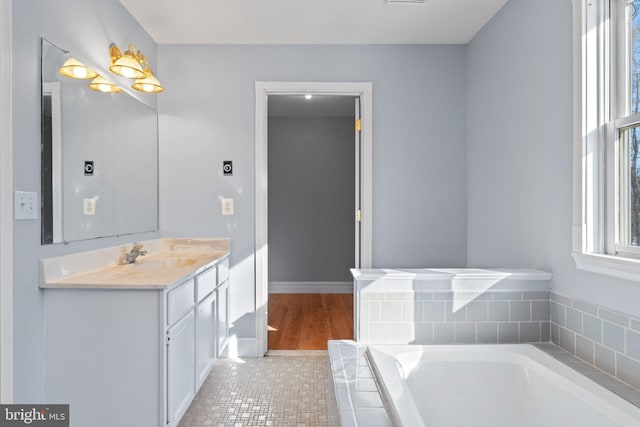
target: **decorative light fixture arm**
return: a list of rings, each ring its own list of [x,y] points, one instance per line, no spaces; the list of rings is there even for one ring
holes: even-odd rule
[[[150,67],[148,61],[146,57],[142,52],[138,51],[138,58],[143,70],[149,69]]]

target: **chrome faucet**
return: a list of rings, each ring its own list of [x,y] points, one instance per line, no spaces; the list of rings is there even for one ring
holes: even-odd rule
[[[143,246],[141,243],[134,243],[130,251],[124,255],[123,259],[121,260],[121,264],[131,264],[135,262],[138,256],[143,256],[147,254],[147,250],[142,250]]]

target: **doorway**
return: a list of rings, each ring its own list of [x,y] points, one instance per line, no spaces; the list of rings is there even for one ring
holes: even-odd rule
[[[359,133],[355,128],[360,98],[351,96],[307,95],[273,95],[268,97],[268,241],[269,245],[268,272],[269,277],[268,350],[324,350],[329,339],[353,339],[352,281],[349,268],[359,267],[359,225],[354,214],[360,206],[356,186],[356,154],[359,143]]]
[[[256,273],[256,355],[261,356],[267,352],[268,338],[268,306],[269,302],[268,271],[268,154],[267,146],[268,134],[268,97],[276,95],[334,95],[358,97],[360,101],[360,111],[362,119],[360,130],[361,148],[356,156],[358,167],[358,188],[360,204],[359,227],[360,268],[367,268],[371,266],[371,241],[372,231],[371,202],[372,160],[371,139],[372,83],[325,83],[303,82],[256,82],[256,115],[255,119],[256,139],[255,151],[256,155],[256,245],[255,249]]]

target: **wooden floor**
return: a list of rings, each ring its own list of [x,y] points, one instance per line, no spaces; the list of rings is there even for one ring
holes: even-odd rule
[[[268,350],[327,350],[327,340],[342,339],[353,339],[353,298],[351,294],[270,294],[268,308]]]

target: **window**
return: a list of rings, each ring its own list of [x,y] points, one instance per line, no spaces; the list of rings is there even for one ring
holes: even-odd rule
[[[574,255],[578,268],[622,278],[640,281],[640,0],[583,0],[575,3],[574,27],[578,29],[575,34],[575,48],[574,77],[579,84],[575,86],[577,94],[575,119],[577,126],[574,197]]]
[[[640,80],[640,1],[635,0],[621,2],[623,10],[619,13],[621,21],[617,26],[619,44],[618,49],[619,61],[619,70],[617,74],[617,91],[619,99],[618,112],[615,122],[615,137],[618,139],[614,141],[618,175],[614,178],[616,183],[615,190],[618,196],[618,202],[616,207],[615,246],[612,252],[634,256],[640,255],[640,154],[639,150],[640,136]]]

